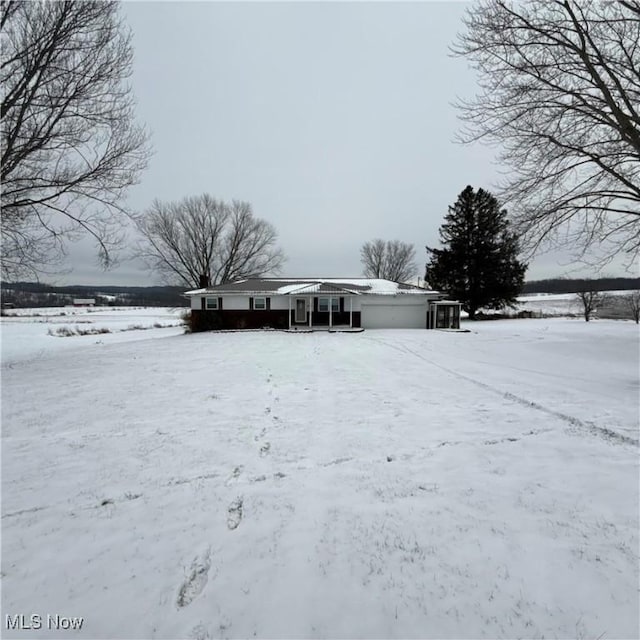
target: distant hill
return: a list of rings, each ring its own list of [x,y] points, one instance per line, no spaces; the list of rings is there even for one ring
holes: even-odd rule
[[[1,282],[2,304],[10,303],[18,307],[66,306],[73,303],[73,298],[94,298],[97,304],[108,306],[148,306],[179,307],[188,306],[188,301],[183,296],[186,287],[160,286],[140,287],[118,286],[91,286],[79,285],[55,286],[42,283],[26,282]]]
[[[588,279],[571,279],[558,278],[554,279],[550,279],[531,281],[525,282],[522,290],[522,294],[542,293],[575,293],[586,290],[603,291],[630,290],[640,290],[640,278],[610,278]]]
[[[147,287],[102,285],[98,286],[82,285],[55,286],[42,283],[26,282],[17,282],[13,283],[1,282],[2,303],[11,303],[17,307],[30,307],[63,306],[72,304],[74,298],[94,298],[97,304],[108,306],[145,306],[184,307],[188,306],[188,300],[182,296],[186,287],[164,286],[151,286]],[[617,290],[640,290],[640,278],[563,279],[558,278],[525,282],[521,294],[548,293],[573,293],[585,290],[610,291]]]

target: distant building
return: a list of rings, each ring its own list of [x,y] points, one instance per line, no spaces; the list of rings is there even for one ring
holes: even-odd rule
[[[73,301],[73,306],[78,307],[91,306],[95,306],[95,299],[93,298],[74,298]]]

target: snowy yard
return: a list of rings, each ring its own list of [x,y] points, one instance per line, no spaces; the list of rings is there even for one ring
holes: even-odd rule
[[[4,637],[63,637],[45,624],[47,614],[84,618],[81,629],[66,636],[89,638],[409,638],[638,638],[638,451],[639,333],[632,322],[559,319],[499,321],[467,324],[472,333],[407,330],[367,331],[355,334],[257,332],[181,335],[179,327],[66,338],[46,336],[46,326],[23,340],[36,323],[2,320],[2,614],[42,615],[41,630],[4,630]]]
[[[24,359],[28,357],[36,358],[52,351],[90,345],[141,340],[140,332],[152,329],[155,337],[182,334],[184,329],[179,315],[186,310],[178,308],[84,307],[47,307],[49,308],[17,309],[6,311],[6,316],[2,318],[0,337],[3,363],[11,362],[14,358]],[[95,331],[96,334],[64,336],[59,334],[60,329],[75,333],[82,331]]]
[[[561,294],[533,294],[517,296],[518,303],[513,311],[517,313],[523,311],[531,312],[535,317],[550,316],[570,316],[582,318],[584,306],[575,293],[565,293]],[[631,318],[628,308],[623,299],[631,294],[632,290],[621,290],[619,291],[605,291],[600,294],[609,300],[603,305],[606,317],[606,308],[617,307],[622,313],[624,318]],[[596,317],[598,312],[604,310],[600,307],[593,316]]]

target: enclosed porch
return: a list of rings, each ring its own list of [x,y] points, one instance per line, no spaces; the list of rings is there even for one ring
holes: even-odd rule
[[[430,301],[427,316],[427,329],[460,329],[460,315],[461,303],[454,301],[441,300],[437,301]]]

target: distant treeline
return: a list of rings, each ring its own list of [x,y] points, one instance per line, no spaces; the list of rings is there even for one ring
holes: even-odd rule
[[[640,290],[640,278],[611,278],[589,279],[569,279],[557,278],[555,279],[549,279],[525,282],[522,292],[523,294],[542,293],[576,293],[582,291],[604,291],[627,290]]]
[[[11,283],[1,282],[2,303],[22,307],[65,306],[73,303],[74,298],[94,298],[97,304],[112,306],[154,306],[173,307],[188,306],[188,302],[183,296],[185,288],[168,286],[133,287],[129,286],[84,286],[80,285],[60,286],[55,286],[42,283],[24,282],[17,282]]]
[[[163,286],[135,287],[129,286],[84,286],[80,285],[56,286],[40,283],[28,282],[2,283],[2,303],[22,307],[66,306],[73,303],[74,298],[93,298],[98,305],[113,306],[148,306],[181,307],[188,306],[188,301],[183,296],[185,287]],[[526,282],[523,287],[522,294],[545,293],[573,293],[586,290],[606,291],[619,290],[640,290],[640,278],[565,279],[557,278]]]

